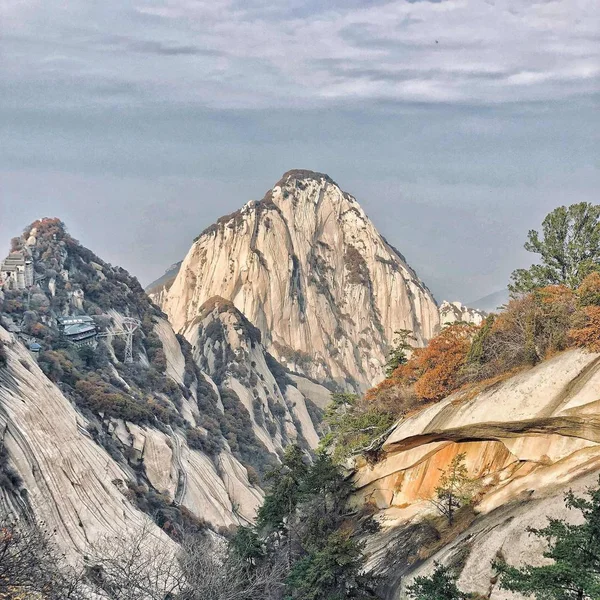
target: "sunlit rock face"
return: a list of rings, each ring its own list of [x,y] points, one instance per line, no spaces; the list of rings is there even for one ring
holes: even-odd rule
[[[216,455],[189,446],[184,429],[174,427],[160,428],[136,424],[120,419],[104,419],[106,431],[129,458],[129,463],[113,456],[90,436],[90,422],[46,376],[17,337],[0,327],[0,341],[7,356],[7,364],[0,369],[0,419],[10,464],[22,481],[26,496],[2,490],[0,502],[4,509],[17,513],[31,512],[56,533],[58,543],[71,556],[82,555],[93,541],[127,532],[133,533],[148,524],[149,517],[135,508],[127,483],[136,480],[131,466],[137,463],[145,475],[149,487],[215,528],[229,527],[253,521],[264,494],[256,481],[250,481],[246,465],[235,456],[226,440]],[[188,326],[188,334],[196,343],[193,352],[204,382],[193,382],[178,403],[178,410],[190,427],[203,429],[205,417],[196,399],[208,390],[219,411],[225,412],[221,396],[233,393],[242,418],[250,422],[258,443],[256,451],[274,462],[290,442],[314,448],[319,442],[317,431],[319,412],[277,362],[266,354],[260,342],[260,334],[229,301],[216,299],[204,307],[200,317]],[[167,362],[167,376],[184,388],[186,363],[182,349],[168,322],[158,318],[154,329],[161,341]],[[308,381],[315,395],[326,395],[327,390]]]
[[[264,346],[278,360],[291,370],[321,382],[335,382],[345,388],[364,389],[381,380],[387,352],[397,330],[406,329],[413,331],[417,344],[423,344],[439,327],[439,313],[433,297],[404,259],[377,231],[354,198],[340,189],[327,175],[306,171],[289,171],[259,202],[251,201],[237,212],[220,219],[197,238],[183,262],[174,281],[156,297],[176,330],[181,333],[199,313],[200,307],[214,295],[230,300],[261,332]]]
[[[188,515],[218,531],[253,521],[263,498],[261,482],[266,470],[277,463],[286,445],[296,442],[306,449],[317,447],[321,410],[310,402],[301,389],[309,389],[322,404],[329,392],[324,387],[301,377],[292,378],[276,360],[265,352],[259,331],[228,301],[216,298],[204,305],[196,321],[187,323],[185,332],[195,348],[175,332],[163,313],[149,301],[136,279],[120,268],[109,265],[70,237],[59,219],[42,220],[32,255],[40,278],[32,294],[32,306],[42,306],[44,310],[19,312],[27,300],[27,290],[0,305],[0,425],[4,450],[0,464],[0,511],[36,518],[54,533],[61,548],[71,557],[82,557],[94,542],[106,536],[131,535],[149,525],[160,539],[170,539],[153,525],[157,505],[174,517]],[[94,318],[94,342],[82,348],[61,337],[58,319],[64,315]],[[137,316],[140,324],[132,338],[132,362],[127,364],[118,344],[125,316]],[[147,410],[143,419],[135,407]]]
[[[582,491],[596,481],[600,467],[600,356],[573,349],[478,393],[459,393],[398,423],[383,445],[381,458],[375,465],[361,464],[355,474],[356,502],[373,506],[382,527],[382,531],[369,539],[370,566],[375,569],[386,569],[393,573],[387,592],[389,598],[402,598],[407,584],[416,574],[431,573],[434,560],[450,563],[461,555],[461,584],[465,591],[479,593],[496,600],[510,597],[496,587],[491,566],[492,560],[500,554],[518,565],[540,559],[540,543],[526,533],[527,526],[543,526],[548,516],[575,518],[564,508],[563,495],[570,487]],[[429,542],[425,518],[436,512],[429,500],[434,494],[442,472],[456,455],[464,453],[470,477],[475,479],[475,520],[469,528],[421,564],[416,558],[421,544]]]

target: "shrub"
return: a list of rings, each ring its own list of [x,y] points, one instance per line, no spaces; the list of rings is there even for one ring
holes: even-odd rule
[[[153,413],[151,405],[134,397],[126,395],[101,379],[97,375],[91,374],[85,379],[80,380],[75,384],[75,388],[78,393],[79,404],[87,408],[96,414],[102,413],[106,417],[121,418],[136,423],[144,423],[153,421]]]
[[[284,394],[288,385],[296,387],[296,385],[289,375],[289,371],[286,370],[270,353],[266,352],[265,355],[266,362],[269,369],[273,375],[282,393]],[[252,371],[253,378],[250,385],[256,385],[257,382],[255,373]]]
[[[447,327],[439,335],[434,338],[426,348],[415,353],[416,371],[419,375],[414,387],[416,395],[425,400],[437,401],[443,398],[460,386],[459,371],[464,364],[470,347],[471,340],[476,329],[473,325],[455,324]],[[402,370],[403,366],[398,369]]]
[[[207,527],[205,522],[197,518],[186,508],[175,505],[168,496],[146,486],[127,481],[128,490],[126,495],[138,508],[153,518],[156,524],[164,530],[167,534],[178,542],[182,541],[184,534],[203,531]]]
[[[425,401],[437,401],[449,394],[460,386],[460,368],[465,364],[470,347],[471,340],[477,331],[475,326],[462,323],[456,323],[448,326],[437,336],[430,341],[428,347],[415,349],[410,359],[405,363],[399,365],[388,379],[367,393],[367,399],[374,399],[381,393],[391,388],[395,390],[399,387],[408,387],[412,386],[417,397]]]
[[[6,447],[3,443],[0,446],[0,489],[7,490],[13,492],[19,492],[23,485],[23,481],[18,473],[9,463],[9,456]]]
[[[586,277],[577,291],[578,302],[580,306],[600,306],[600,273],[595,272]]]
[[[208,455],[213,457],[219,454],[222,448],[222,439],[203,432],[198,428],[187,429],[186,434],[188,445],[192,448],[203,452]]]
[[[570,331],[570,337],[574,345],[585,348],[593,352],[600,352],[600,306],[586,306],[578,324]]]
[[[79,361],[76,348],[72,347],[69,349],[49,350],[41,352],[38,358],[38,364],[49,378],[56,383],[63,382],[73,387],[83,376],[79,369]]]

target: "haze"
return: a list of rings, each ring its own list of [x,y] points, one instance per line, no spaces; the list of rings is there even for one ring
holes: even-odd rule
[[[325,172],[356,197],[383,234],[397,247],[439,299],[473,300],[504,287],[511,271],[532,261],[522,247],[528,228],[538,228],[544,215],[557,205],[599,200],[598,140],[599,10],[597,2],[498,0],[291,2],[173,0],[104,2],[5,0],[0,5],[0,241],[4,253],[11,238],[39,216],[59,216],[81,242],[112,263],[124,266],[146,284],[186,254],[193,237],[217,218],[264,194],[288,168],[307,168]]]

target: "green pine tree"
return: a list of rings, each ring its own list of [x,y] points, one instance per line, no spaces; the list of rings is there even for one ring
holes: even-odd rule
[[[395,332],[395,338],[385,366],[385,374],[387,378],[390,378],[397,367],[407,362],[408,358],[408,352],[412,350],[412,346],[409,342],[409,340],[415,340],[412,331],[403,329]]]
[[[471,500],[471,487],[472,481],[468,476],[468,472],[465,464],[466,454],[462,453],[455,456],[451,462],[447,470],[442,471],[439,483],[435,490],[435,495],[430,501],[447,520],[450,525],[453,525],[455,513],[463,506]]]
[[[288,600],[334,600],[376,598],[369,586],[363,584],[368,577],[360,574],[363,565],[362,548],[347,532],[339,531],[331,534],[320,548],[313,550],[294,565],[288,577]]]
[[[374,586],[372,577],[362,574],[364,560],[361,544],[355,540],[347,511],[347,502],[353,487],[344,473],[326,452],[318,452],[310,465],[299,446],[289,446],[286,451],[281,465],[270,474],[270,487],[258,514],[255,527],[240,528],[230,544],[230,550],[244,566],[248,581],[253,581],[270,566],[281,575],[277,585],[285,589],[285,597],[290,600],[336,600],[344,598],[377,598],[372,591]]]
[[[590,272],[600,271],[600,205],[582,202],[568,207],[559,207],[546,216],[542,224],[543,236],[533,229],[529,231],[525,249],[539,255],[540,264],[534,264],[528,269],[518,269],[511,274],[512,283],[508,286],[512,292],[521,293],[549,285],[562,284],[576,289]]]
[[[553,562],[542,566],[527,565],[521,568],[514,567],[501,560],[496,561],[494,565],[500,576],[500,584],[503,589],[534,597],[540,600],[598,600],[600,596],[600,480],[597,488],[588,490],[589,497],[575,497],[571,491],[566,497],[566,506],[579,511],[583,514],[583,523],[574,525],[558,519],[550,519],[548,525],[541,529],[529,529],[532,534],[546,541],[548,547],[543,556]]]
[[[412,585],[408,587],[407,592],[409,596],[413,600],[465,600],[471,596],[459,590],[456,582],[457,578],[448,567],[435,562],[435,569],[432,575],[428,577],[416,577]]]
[[[270,490],[258,512],[257,525],[259,529],[282,532],[288,528],[287,523],[296,510],[300,498],[302,482],[308,471],[308,467],[302,449],[295,444],[286,448],[282,464],[268,474],[267,478],[270,484]]]

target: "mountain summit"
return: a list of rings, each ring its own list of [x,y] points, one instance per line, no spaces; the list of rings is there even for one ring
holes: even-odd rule
[[[354,197],[345,192],[327,175],[305,170],[291,170],[285,174],[261,201],[250,201],[238,211],[221,218],[197,237],[170,286],[155,293],[154,298],[168,315],[176,331],[190,333],[187,325],[197,317],[201,306],[211,297],[219,296],[229,300],[261,331],[264,345],[273,356],[293,371],[321,382],[329,382],[343,389],[363,390],[382,378],[387,351],[398,329],[411,330],[420,345],[433,335],[440,321],[435,300],[402,256],[379,234]]]

